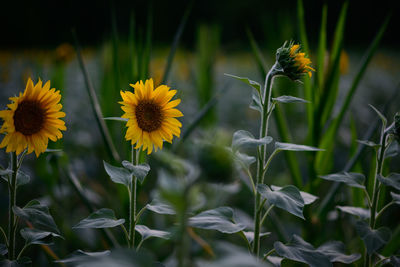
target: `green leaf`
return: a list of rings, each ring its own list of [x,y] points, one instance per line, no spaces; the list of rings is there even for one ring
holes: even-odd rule
[[[22,257],[17,260],[15,260],[11,261],[7,259],[2,261],[0,261],[0,266],[5,267],[22,267],[31,266],[32,264],[32,262],[30,258],[26,257]]]
[[[303,219],[305,219],[303,215],[303,208],[305,204],[300,192],[295,186],[291,185],[286,186],[281,189],[276,191],[272,191],[267,185],[263,184],[257,184],[257,190],[270,204],[285,210],[290,213]]]
[[[400,174],[398,173],[392,173],[387,177],[386,178],[380,175],[378,175],[378,180],[385,185],[388,186],[395,188],[395,189],[400,190]]]
[[[346,213],[360,217],[362,219],[369,219],[370,217],[370,213],[369,209],[359,208],[361,207],[343,206],[336,206],[336,208],[345,213]]]
[[[96,257],[106,256],[110,254],[111,253],[109,250],[98,252],[86,252],[79,249],[75,251],[64,259],[58,260],[54,262],[59,263],[78,263],[82,261],[82,260],[86,260],[91,257],[95,258]]]
[[[311,204],[317,200],[318,198],[318,197],[309,193],[302,191],[300,191],[300,194],[304,201],[304,204],[307,205]],[[273,185],[271,185],[271,189],[274,191],[276,191],[282,189],[282,187]]]
[[[322,151],[321,149],[309,146],[289,143],[275,142],[275,149],[279,150],[292,151]]]
[[[355,173],[351,172],[351,173],[346,172],[342,172],[340,173],[336,173],[327,175],[319,176],[320,178],[336,182],[342,182],[348,185],[348,186],[360,188],[366,188],[363,184],[365,180],[365,176],[363,174],[359,173]]]
[[[359,143],[373,148],[379,148],[381,145],[368,140],[355,140]]]
[[[216,230],[220,232],[229,234],[236,233],[245,229],[245,225],[239,224],[234,222],[234,213],[231,207],[220,207],[218,208],[204,211],[190,218],[189,219],[188,224],[193,227],[203,229],[212,230]]]
[[[151,203],[146,205],[146,209],[147,209],[156,213],[160,214],[175,215],[176,213],[174,209],[171,205],[164,203],[156,199],[154,199]]]
[[[248,154],[241,153],[238,151],[233,152],[231,148],[227,148],[232,154],[234,160],[236,164],[241,166],[244,168],[249,169],[249,168],[256,160],[256,158],[252,156],[246,155]]]
[[[388,158],[393,157],[398,155],[400,151],[400,147],[398,143],[399,142],[392,142],[385,152],[385,159]]]
[[[252,101],[249,107],[254,110],[259,111],[262,115],[263,111],[263,107],[259,92],[258,92],[255,90],[253,90],[252,97]]]
[[[113,210],[105,208],[103,208],[91,214],[86,218],[82,220],[77,224],[72,228],[110,228],[118,226],[124,223],[126,219],[118,219],[116,218]]]
[[[244,234],[249,243],[252,243],[254,239],[254,232],[252,231],[243,231]],[[270,232],[263,232],[265,233],[260,233],[260,237],[268,236],[272,233]]]
[[[29,183],[30,179],[30,176],[27,174],[21,171],[18,171],[17,174],[17,187]]]
[[[134,165],[130,162],[125,160],[122,163],[122,165],[132,173],[140,182],[142,184],[145,178],[150,170],[150,166],[148,164],[144,164]]]
[[[274,102],[285,103],[310,103],[310,102],[304,99],[292,96],[284,95],[276,98],[272,98],[272,99]]]
[[[115,117],[106,117],[102,119],[105,120],[109,120],[114,121],[127,122],[128,120],[127,118]]]
[[[143,225],[137,225],[136,224],[135,229],[141,236],[143,241],[149,239],[147,238],[156,237],[164,239],[168,239],[172,236],[171,235],[169,232],[157,230],[149,229],[147,226]]]
[[[37,200],[31,200],[24,208],[20,208],[16,206],[13,207],[13,210],[16,215],[17,216],[25,220],[30,222],[34,227],[34,228],[43,230],[58,234],[60,233],[51,215],[50,215],[48,207],[43,205]]]
[[[400,194],[394,193],[395,192],[390,192],[391,196],[392,196],[393,200],[396,204],[400,205]]]
[[[241,77],[229,74],[223,74],[229,77],[231,77],[243,82],[249,85],[254,88],[261,94],[261,85],[257,82],[251,80],[246,77]]]
[[[6,169],[4,170],[0,170],[0,176],[6,181],[8,181],[8,175],[10,175],[14,172],[10,169]]]
[[[6,245],[4,244],[0,244],[0,255],[4,256],[5,255],[8,253],[8,250]]]
[[[237,150],[242,147],[256,147],[262,145],[266,145],[272,142],[272,137],[268,136],[265,137],[260,139],[256,139],[250,132],[243,130],[238,130],[240,131],[236,131],[233,135],[232,143],[232,147],[234,151]]]
[[[105,169],[107,173],[110,177],[113,182],[116,183],[122,184],[129,188],[132,182],[133,177],[132,176],[133,174],[128,170],[124,168],[118,167],[113,166],[104,161],[103,161]]]
[[[377,109],[372,105],[370,104],[368,105],[375,111],[382,121],[385,126],[387,124],[387,120],[385,116]]]
[[[368,254],[370,255],[375,252],[379,249],[389,241],[391,237],[391,233],[390,229],[386,227],[382,227],[378,229],[371,229],[368,224],[364,221],[358,221],[355,226],[358,234],[364,242],[366,246]]]
[[[342,242],[336,241],[330,241],[322,245],[316,249],[309,243],[305,241],[300,237],[296,235],[294,235],[289,243],[289,245],[285,245],[279,241],[274,243],[274,247],[277,254],[283,257],[291,260],[305,263],[312,267],[318,267],[333,266],[331,262],[340,262],[348,264],[353,262],[357,260],[361,257],[360,254],[345,255],[345,248]]]
[[[32,244],[38,244],[49,245],[53,244],[53,238],[56,237],[61,237],[61,236],[52,232],[44,231],[36,229],[27,228],[23,228],[20,232],[21,236],[25,239],[27,245]]]

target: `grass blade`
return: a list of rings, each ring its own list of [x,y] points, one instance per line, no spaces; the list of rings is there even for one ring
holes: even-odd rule
[[[316,68],[317,70],[316,75],[317,87],[314,93],[315,96],[315,94],[319,95],[323,86],[324,79],[324,75],[325,71],[324,68],[325,52],[327,44],[326,38],[327,16],[327,6],[325,3],[322,10],[321,26],[319,36],[318,48],[317,57],[317,64]]]
[[[84,77],[86,87],[89,97],[91,105],[95,118],[97,124],[99,129],[107,151],[109,155],[114,161],[119,162],[120,160],[120,156],[116,150],[107,127],[103,119],[103,115],[99,104],[97,96],[84,63],[83,58],[81,54],[81,50],[76,33],[74,30],[72,32],[75,43],[75,47],[78,60],[80,68]]]
[[[193,5],[194,0],[192,0],[188,5],[182,18],[179,25],[174,37],[169,54],[168,55],[167,62],[165,67],[163,76],[162,80],[162,84],[167,84],[172,64],[176,50],[179,44],[180,39],[186,24],[188,18],[191,12]]]

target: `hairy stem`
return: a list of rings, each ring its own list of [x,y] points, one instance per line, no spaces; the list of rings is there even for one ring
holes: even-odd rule
[[[15,258],[15,244],[16,222],[16,217],[14,213],[13,208],[16,204],[16,197],[17,179],[18,165],[17,156],[15,152],[11,152],[11,164],[12,168],[11,181],[9,181],[9,217],[8,238],[9,242],[8,251],[8,256],[10,260],[14,260]]]

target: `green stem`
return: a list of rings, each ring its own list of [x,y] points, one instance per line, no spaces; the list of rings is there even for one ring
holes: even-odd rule
[[[23,253],[28,246],[29,248],[29,244],[25,243],[24,247],[23,247],[17,257],[17,260],[21,258],[20,257],[24,254]]]
[[[395,204],[397,203],[393,201],[391,202],[390,202],[381,209],[376,216],[375,221],[377,221],[386,209]]]
[[[129,220],[130,224],[129,225],[129,240],[130,242],[129,247],[134,248],[135,242],[135,236],[136,216],[136,196],[137,178],[135,177],[134,176],[129,190],[129,207],[130,205]],[[139,157],[138,153],[135,150],[133,146],[132,147],[132,164],[134,164],[138,165]]]
[[[275,249],[270,250],[268,253],[267,253],[264,255],[263,260],[265,261],[267,258],[269,256],[275,252]]]
[[[267,210],[264,215],[261,221],[261,225],[263,225],[264,222],[270,212],[275,206],[276,205],[271,205]]]
[[[16,197],[17,179],[18,165],[17,156],[15,152],[11,152],[11,164],[12,168],[11,181],[9,181],[9,220],[8,237],[9,241],[8,252],[9,260],[14,260],[15,256],[15,238],[16,226],[15,221],[16,223],[16,217],[14,213],[13,208],[16,204]]]
[[[376,212],[378,203],[380,187],[380,183],[377,179],[378,175],[382,175],[382,171],[384,160],[384,158],[385,152],[388,146],[386,146],[387,137],[388,133],[385,130],[385,126],[383,126],[382,131],[381,138],[380,142],[381,146],[377,152],[376,159],[376,171],[374,176],[374,180],[372,200],[371,203],[372,203],[370,211],[370,228],[373,229],[375,228],[376,216]],[[366,253],[366,257],[365,266],[367,267],[372,266],[372,255],[367,255]]]
[[[270,112],[272,88],[272,79],[275,74],[275,64],[266,76],[264,88],[263,111],[261,118],[260,137],[261,138],[265,137],[268,132],[268,125]],[[262,209],[260,209],[261,196],[259,192],[256,192],[255,198],[254,219],[254,234],[253,249],[253,253],[257,258],[259,255],[260,241],[261,213]],[[264,169],[266,154],[266,145],[262,145],[257,156],[258,156],[257,177],[257,181],[256,185],[263,183],[264,177]]]

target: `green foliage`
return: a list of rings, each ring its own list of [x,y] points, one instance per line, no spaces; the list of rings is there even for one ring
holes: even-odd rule
[[[117,219],[115,216],[114,211],[110,209],[103,208],[91,214],[86,218],[82,220],[72,228],[110,228],[118,226],[124,224],[125,220],[126,219]]]

